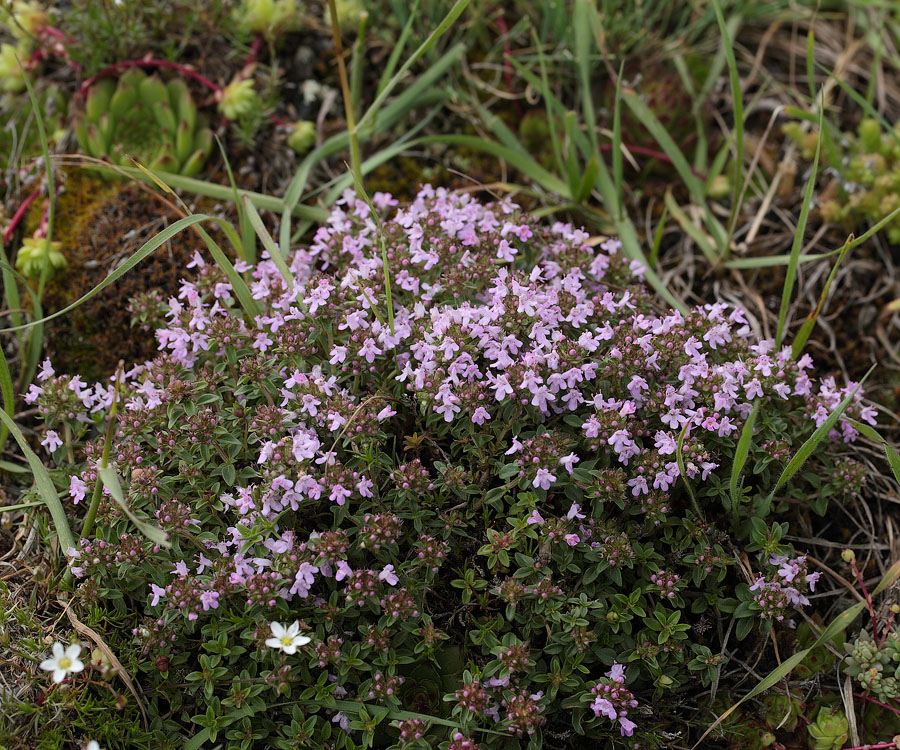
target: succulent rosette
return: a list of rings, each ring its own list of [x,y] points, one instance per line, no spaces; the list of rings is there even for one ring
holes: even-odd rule
[[[212,150],[213,136],[205,118],[199,112],[185,82],[177,78],[165,83],[156,75],[148,75],[137,68],[124,73],[117,82],[106,78],[93,85],[87,98],[84,112],[74,126],[81,148],[91,156],[108,160],[120,166],[132,166],[134,160],[152,169],[192,176],[199,172]]]

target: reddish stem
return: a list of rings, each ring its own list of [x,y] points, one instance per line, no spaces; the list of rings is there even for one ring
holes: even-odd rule
[[[41,48],[37,48],[28,58],[25,62],[24,67],[27,69],[31,69],[35,64],[46,56],[45,51]]]
[[[49,226],[49,212],[50,202],[48,198],[45,203],[38,229],[34,234],[35,239],[46,238]]]
[[[2,237],[2,242],[4,246],[10,241],[14,232],[23,219],[26,213],[32,204],[39,196],[39,191],[33,191],[22,203],[16,211],[12,218],[10,223],[4,231]]]
[[[877,623],[877,617],[871,597],[865,585],[860,571],[854,559],[851,563],[851,568],[856,577],[857,581],[864,596],[872,621],[872,633],[873,641],[878,641],[879,637]]]
[[[867,695],[859,693],[854,693],[854,697],[870,702],[888,710],[896,714],[900,715],[900,709],[897,708],[884,703]]]
[[[40,30],[50,36],[68,44],[74,44],[75,40],[67,35],[56,27],[48,25],[43,25]]]
[[[275,124],[275,125],[286,128],[291,128],[292,124],[287,122],[273,113],[269,115],[269,120]]]
[[[197,81],[218,95],[223,89],[212,81],[201,74],[184,65],[163,60],[147,59],[149,60],[130,60],[117,63],[101,71],[83,83],[79,90],[79,95],[84,96],[89,89],[99,80],[119,73],[127,69],[138,67],[159,67],[172,69]]]
[[[879,642],[879,646],[882,646],[885,642],[895,618],[896,613],[892,611],[889,616],[888,620],[883,629],[880,641]]]
[[[900,747],[897,741],[890,741],[890,742],[862,745],[844,749],[847,750],[883,750],[889,748],[896,748]]]
[[[255,38],[252,44],[248,58],[242,68],[246,68],[256,62],[264,40],[263,36],[260,32]]]

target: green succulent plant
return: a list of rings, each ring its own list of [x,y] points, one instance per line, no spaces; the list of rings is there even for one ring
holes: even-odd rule
[[[178,78],[165,83],[155,75],[148,76],[138,68],[124,73],[117,83],[108,79],[99,81],[91,88],[83,114],[75,123],[75,131],[82,149],[91,156],[108,159],[115,164],[131,167],[133,158],[149,168],[191,176],[199,172],[212,150],[213,136],[205,118],[200,115],[185,83]]]
[[[800,699],[776,691],[768,693],[763,700],[764,713],[763,718],[766,725],[773,730],[781,730],[792,732],[797,728],[799,717],[805,707]]]
[[[253,33],[263,34],[267,38],[272,39],[283,33],[293,30],[297,26],[299,19],[299,8],[296,0],[244,0],[235,11],[235,17],[240,26]]]
[[[811,750],[838,750],[843,747],[848,737],[849,723],[842,711],[823,706],[819,711],[815,722],[808,725],[807,729],[809,736],[809,746]]]
[[[25,59],[26,52],[9,43],[1,43],[0,48],[0,91],[11,93],[18,93],[26,88],[25,78],[18,59]]]
[[[67,261],[60,251],[62,243],[58,242],[51,242],[48,249],[46,239],[40,238],[26,237],[18,251],[15,264],[17,269],[27,278],[36,280],[41,278],[44,271],[45,266],[49,266],[47,273],[48,278],[67,266]]]
[[[845,649],[848,655],[844,662],[843,669],[844,673],[856,679],[867,691],[871,691],[880,701],[887,702],[900,696],[900,634],[892,630],[882,643],[876,643],[867,632],[862,632],[855,642],[846,644]]]
[[[862,225],[876,223],[900,206],[900,123],[894,126],[893,132],[886,132],[878,121],[868,118],[862,120],[855,133],[849,132],[834,138],[834,149],[821,151],[829,159],[828,168],[837,177],[822,194],[820,211],[824,220],[842,224],[850,231],[855,231]],[[804,160],[812,160],[820,136],[816,131],[807,132],[799,122],[786,123],[783,129],[784,134],[797,145]],[[884,230],[891,244],[900,244],[900,219],[893,219]]]

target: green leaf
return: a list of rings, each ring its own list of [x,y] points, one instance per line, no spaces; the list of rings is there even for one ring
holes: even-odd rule
[[[832,640],[837,634],[849,627],[852,623],[867,606],[863,601],[854,605],[837,616],[823,631],[811,646],[796,653],[784,661],[774,670],[761,681],[748,693],[730,707],[709,726],[691,750],[695,750],[701,746],[705,738],[743,703],[761,694],[781,681],[817,647]],[[752,622],[746,619],[741,622]]]
[[[791,296],[797,273],[798,260],[802,247],[816,180],[822,140],[821,136],[817,141],[814,160],[809,180],[807,184],[804,198],[793,241],[784,284],[776,334],[776,349],[781,348]],[[820,104],[819,121],[819,131],[821,134],[824,108],[824,101]]]
[[[828,417],[801,446],[785,468],[772,491],[761,507],[759,515],[764,517],[768,512],[775,494],[783,486],[796,474],[820,443],[829,433],[852,400],[875,366],[873,366],[863,378],[835,409]]]
[[[761,402],[757,399],[742,429],[741,435],[737,446],[731,472],[730,491],[733,513],[737,515],[740,503],[739,480],[749,453],[754,429],[755,421],[759,411]]]
[[[4,347],[0,346],[0,393],[2,393],[3,405],[3,409],[8,416],[12,419],[14,417],[15,407],[14,388],[11,375],[3,348]],[[0,454],[5,446],[9,432],[7,425],[4,423],[0,428]]]
[[[734,181],[731,212],[728,228],[728,243],[722,248],[726,253],[730,243],[730,238],[733,234],[740,206],[740,200],[743,190],[744,126],[743,103],[742,99],[743,93],[731,38],[718,0],[713,0],[713,4],[729,71],[729,77],[734,111],[735,127],[734,133],[735,155]]]
[[[157,527],[136,517],[128,506],[115,468],[109,466],[97,469],[103,485],[118,504],[126,515],[144,536],[152,542],[164,547],[171,547],[167,534]]]
[[[183,745],[183,750],[199,750],[210,738],[210,734],[209,729],[203,728]]]
[[[845,243],[828,277],[820,295],[815,309],[810,312],[798,332],[792,345],[792,355],[795,360],[799,358],[822,310],[826,299],[838,269],[850,248],[853,238],[852,233]]]
[[[404,63],[397,72],[381,89],[372,103],[357,124],[357,129],[361,129],[364,123],[378,113],[383,103],[392,90],[397,86],[402,78],[415,62],[424,55],[453,24],[466,8],[471,0],[457,0],[444,18],[418,48]]]
[[[39,495],[50,511],[57,537],[64,552],[76,544],[70,528],[64,509],[52,480],[46,468],[30,447],[22,432],[11,417],[4,411],[0,411],[0,418],[21,449],[28,463],[35,481]]]
[[[286,263],[285,259],[289,246],[279,248],[266,228],[258,212],[248,198],[244,196],[242,203],[250,223],[281,274],[290,292],[294,290],[294,277]]]

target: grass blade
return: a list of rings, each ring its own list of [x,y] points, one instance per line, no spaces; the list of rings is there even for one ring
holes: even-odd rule
[[[713,245],[705,233],[691,221],[689,217],[680,208],[672,195],[671,191],[667,191],[665,198],[665,208],[670,211],[686,234],[690,236],[698,246],[711,264],[718,264],[719,258]]]
[[[15,413],[15,403],[14,388],[11,374],[5,354],[0,346],[0,392],[2,392],[3,408],[7,415],[12,419]],[[9,435],[9,430],[4,422],[0,427],[0,453],[2,453]]]
[[[154,174],[167,185],[172,188],[219,200],[228,201],[233,200],[233,193],[231,187],[171,173],[154,170]],[[285,201],[277,197],[240,189],[238,191],[241,196],[247,196],[259,210],[284,211]],[[294,204],[291,208],[291,213],[301,218],[317,221],[324,221],[328,216],[328,211],[321,207]],[[117,166],[115,171],[155,184],[156,183],[137,167]]]
[[[742,99],[743,94],[732,42],[725,21],[720,5],[719,0],[713,0],[713,5],[722,38],[729,75],[734,111],[734,138],[735,150],[734,179],[731,214],[729,219],[727,241],[722,248],[723,254],[727,257],[731,244],[731,238],[734,232],[739,208],[739,200],[743,190],[744,126],[743,103]]]
[[[676,459],[680,476],[687,490],[694,509],[697,514],[698,518],[702,520],[704,518],[688,478],[683,455],[683,443],[690,423],[686,423],[680,432],[676,448]]]
[[[592,69],[591,58],[592,51],[591,36],[592,22],[591,15],[596,13],[596,9],[586,0],[575,0],[573,12],[574,54],[578,70],[583,114],[589,140],[594,150],[598,148],[597,131],[597,120],[593,104],[593,93],[591,85],[591,73]],[[616,86],[620,89],[619,81]]]
[[[0,419],[18,444],[24,455],[30,467],[40,498],[47,506],[50,512],[56,534],[63,552],[75,546],[75,541],[57,491],[47,470],[38,457],[32,450],[24,436],[12,418],[4,411],[0,409]]]
[[[760,407],[760,401],[756,401],[742,429],[741,435],[736,450],[732,468],[730,484],[730,492],[732,503],[732,512],[736,517],[740,504],[740,477],[749,454],[755,423]]]
[[[799,358],[822,310],[826,299],[837,272],[849,249],[853,240],[852,233],[842,248],[821,292],[815,309],[809,313],[797,334],[792,345],[792,355],[795,360]]]
[[[411,32],[413,24],[416,18],[420,0],[414,0],[408,19],[397,40],[386,64],[378,85],[376,96],[382,92],[393,75],[402,53],[405,48]]]
[[[783,289],[776,334],[776,350],[781,347],[784,336],[784,332],[791,296],[797,273],[799,255],[803,245],[803,241],[816,181],[822,138],[820,137],[817,142],[815,155],[810,176],[807,184],[795,235],[793,241]],[[821,135],[824,106],[824,101],[820,104],[819,115],[819,131]]]
[[[653,242],[649,259],[651,267],[656,267],[659,251],[661,246],[669,211],[668,206],[664,205],[662,214],[657,224],[654,234]]]
[[[383,109],[370,131],[359,133],[360,142],[365,142],[369,136],[386,130],[413,108],[432,104],[436,99],[444,100],[448,95],[434,89],[436,84],[464,52],[465,46],[459,43],[452,48],[402,93]],[[283,200],[275,198],[269,200],[278,205],[266,205],[254,199],[254,203],[259,209],[278,210],[282,212],[282,221],[279,231],[279,240],[283,246],[287,246],[291,239],[290,218],[292,214],[300,215],[302,206],[298,205],[302,197],[313,168],[323,159],[348,147],[350,142],[349,133],[345,132],[330,138],[307,155],[298,168],[287,189]],[[315,211],[317,215],[303,217],[311,221],[325,221],[329,215],[327,210],[308,206],[304,208]]]
[[[862,379],[826,419],[801,446],[784,469],[775,486],[762,506],[758,514],[765,518],[776,492],[788,482],[800,469],[822,441],[834,427],[843,413],[849,405],[875,366],[873,366]]]
[[[140,519],[132,512],[127,503],[116,471],[113,466],[98,468],[98,473],[103,485],[120,507],[125,514],[142,534],[150,541],[165,547],[171,547],[167,534],[161,529]]]
[[[457,0],[444,18],[420,46],[404,63],[379,92],[373,102],[355,126],[359,129],[381,109],[381,106],[389,94],[415,62],[431,48],[437,41],[453,24],[466,8],[471,0]]]
[[[706,198],[704,183],[692,171],[688,161],[667,130],[659,121],[657,117],[638,96],[631,92],[623,92],[623,99],[635,115],[647,129],[669,158],[691,195],[693,201],[703,209],[704,221],[715,241],[716,246],[724,251],[727,246],[726,230],[710,212]],[[718,262],[718,254],[715,261]]]
[[[251,264],[255,264],[255,236],[249,224],[245,209],[243,207],[231,166],[225,149],[220,139],[216,135],[216,142],[218,146],[224,163],[231,188],[235,206],[238,212],[238,218],[242,241],[241,245],[242,249],[241,258]]]
[[[830,641],[838,634],[850,626],[853,622],[866,608],[866,602],[860,602],[845,610],[833,619],[809,648],[803,649],[785,660],[775,669],[771,672],[743,697],[730,707],[709,726],[691,750],[696,750],[702,745],[705,738],[740,706],[745,702],[761,694],[781,681],[816,648]]]
[[[618,205],[617,218],[621,220],[624,212],[623,205],[623,194],[624,190],[623,179],[623,164],[621,122],[622,79],[624,68],[624,60],[619,69],[616,84],[614,106],[613,131],[613,149],[612,153],[613,175],[615,190],[617,195]]]
[[[460,135],[433,135],[417,139],[410,145],[417,144],[442,143],[471,147],[491,154],[507,162],[547,191],[568,200],[573,197],[568,185],[542,167],[531,157],[497,143],[476,136]]]
[[[287,265],[284,254],[275,243],[254,206],[247,198],[243,198],[242,202],[250,223],[281,274],[289,290],[294,291],[294,277]]]
[[[61,310],[43,318],[44,322],[57,318],[69,312],[95,296],[105,288],[120,278],[175,235],[189,227],[208,221],[215,223],[227,225],[232,232],[234,231],[224,220],[203,214],[196,214],[177,221],[149,240],[123,263],[109,274],[103,281],[77,300]],[[0,333],[6,333],[18,330],[24,330],[38,325],[41,321],[37,321],[16,326],[0,329]],[[251,308],[256,310],[252,317],[258,314],[258,307],[252,297],[249,301]],[[245,284],[241,278],[240,283]]]

